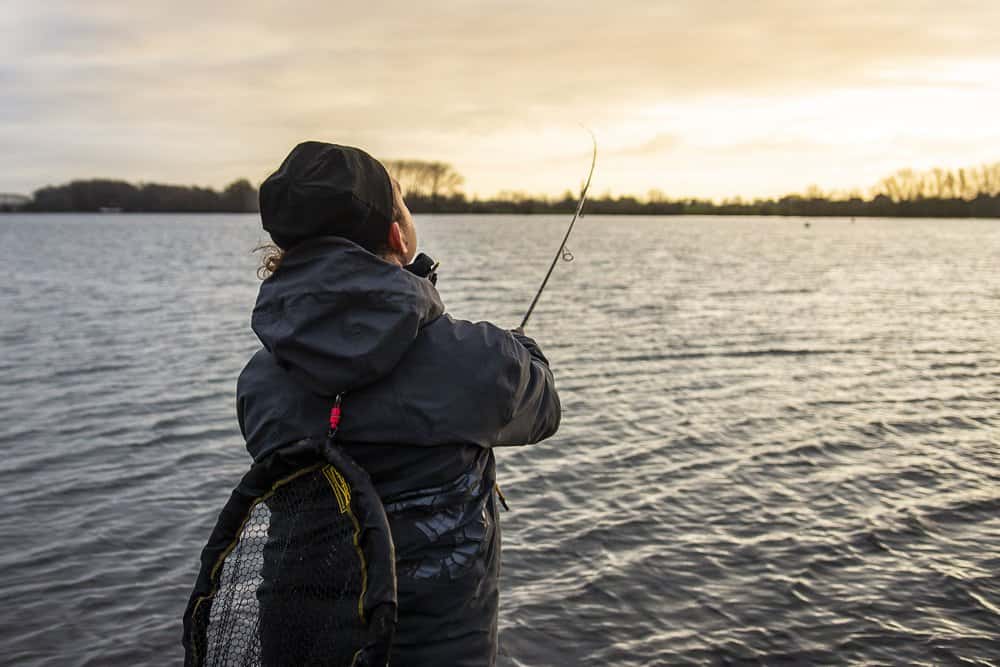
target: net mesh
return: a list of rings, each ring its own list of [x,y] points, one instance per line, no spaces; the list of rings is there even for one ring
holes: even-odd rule
[[[212,666],[287,665],[351,665],[358,650],[367,642],[360,602],[366,582],[365,562],[356,542],[357,523],[350,509],[350,488],[331,465],[299,474],[252,507],[232,549],[223,560],[208,613],[195,614],[205,635],[204,658],[198,663]]]

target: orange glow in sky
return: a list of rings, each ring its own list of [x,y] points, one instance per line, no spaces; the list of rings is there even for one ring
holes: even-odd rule
[[[448,161],[466,177],[465,192],[487,196],[505,190],[555,194],[579,187],[589,164],[590,140],[581,123],[597,134],[600,153],[593,192],[642,195],[655,188],[672,197],[766,196],[801,191],[813,183],[827,190],[863,189],[898,168],[955,167],[1000,161],[1000,4],[991,0],[955,2],[739,2],[464,2],[278,3],[250,1],[226,7],[188,0],[138,3],[12,0],[0,15],[0,142],[6,158],[0,166],[0,191],[23,192],[74,178],[101,177],[219,186],[243,176],[259,183],[298,140],[317,139],[361,146],[380,158],[412,158]]]

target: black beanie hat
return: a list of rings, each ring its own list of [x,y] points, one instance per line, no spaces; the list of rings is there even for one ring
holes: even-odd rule
[[[262,183],[259,193],[260,214],[264,228],[279,247],[286,249],[307,238],[329,235],[345,237],[375,254],[385,242],[392,220],[394,197],[390,178],[384,166],[366,152],[356,148],[312,141],[295,146],[277,170]]]

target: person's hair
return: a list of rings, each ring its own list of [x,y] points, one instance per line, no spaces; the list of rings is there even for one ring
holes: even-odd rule
[[[286,252],[287,251],[273,243],[264,243],[253,248],[252,253],[261,252],[260,263],[257,269],[257,275],[259,279],[264,280],[271,276],[279,269]],[[393,192],[392,217],[391,222],[402,222],[402,210],[399,203],[402,198],[402,188],[395,178],[390,177]],[[377,250],[376,254],[382,255],[388,247],[383,243]]]
[[[272,243],[265,243],[254,247],[251,251],[252,253],[261,252],[260,263],[257,269],[257,275],[259,279],[263,280],[269,277],[278,270],[285,253],[283,249]]]

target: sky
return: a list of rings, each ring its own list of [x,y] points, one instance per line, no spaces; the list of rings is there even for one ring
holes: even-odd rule
[[[985,0],[920,1],[765,0],[470,1],[269,2],[0,0],[0,192],[23,193],[76,178],[102,177],[220,187],[240,177],[259,184],[297,142],[312,139],[358,146],[381,158],[449,161],[465,178],[465,193],[488,197],[505,190],[554,195],[579,188],[589,167],[590,128],[597,137],[599,154],[592,192],[645,196],[654,188],[669,197],[777,196],[817,185],[826,190],[864,190],[898,168],[958,167],[1000,162],[1000,2]]]

